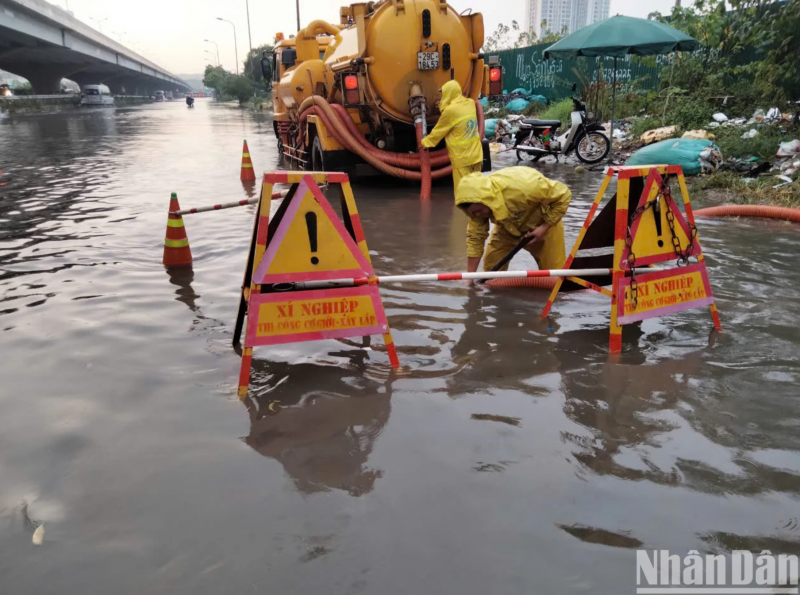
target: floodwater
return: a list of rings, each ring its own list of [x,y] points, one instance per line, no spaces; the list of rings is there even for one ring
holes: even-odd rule
[[[0,305],[0,591],[3,595],[293,593],[347,594],[634,593],[636,548],[669,549],[674,553],[769,549],[773,553],[800,553],[800,331],[798,327],[800,227],[771,222],[701,221],[700,232],[725,333],[714,335],[706,308],[630,327],[620,364],[607,362],[608,299],[578,293],[558,301],[549,322],[538,319],[546,295],[528,290],[470,289],[461,282],[380,287],[403,367],[392,374],[380,337],[363,350],[358,339],[257,348],[249,401],[241,403],[235,392],[240,359],[230,345],[253,216],[253,206],[185,217],[195,261],[191,273],[168,273],[160,264],[169,194],[177,191],[183,208],[240,199],[248,195],[238,179],[242,139],[247,138],[257,170],[280,167],[268,119],[201,100],[192,111],[180,103],[12,117],[0,123]],[[436,186],[434,199],[423,207],[415,188],[385,180],[353,186],[378,274],[463,270],[465,219],[452,208],[449,186]],[[599,174],[575,174],[571,166],[542,164],[542,171],[571,185],[575,196],[566,221],[570,246],[600,182]],[[31,544],[39,523],[46,524],[42,546]],[[526,254],[513,262],[514,269],[532,265]]]

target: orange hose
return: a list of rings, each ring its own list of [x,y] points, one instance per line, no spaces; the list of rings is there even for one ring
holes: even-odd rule
[[[347,111],[342,105],[336,104],[330,104],[330,106],[341,121],[359,143],[373,154],[390,164],[408,169],[420,169],[421,163],[421,153],[397,153],[383,150],[376,147],[367,140],[355,124]],[[442,149],[437,151],[429,152],[431,160],[431,166],[435,168],[446,166],[450,164],[449,156],[446,149]]]
[[[389,165],[363,147],[358,142],[340,121],[328,103],[322,98],[312,96],[301,104],[301,114],[300,119],[301,123],[312,113],[318,115],[334,137],[339,143],[358,155],[365,161],[384,173],[397,177],[421,182],[423,176],[417,171],[411,171]],[[452,175],[452,166],[448,166],[432,172],[431,177],[435,179]],[[309,100],[313,101],[307,104]]]
[[[427,151],[422,147],[423,133],[423,121],[421,120],[415,124],[415,130],[418,149],[420,154],[421,176],[421,180],[420,199],[425,200],[430,199],[432,186],[431,169],[431,161],[430,156]],[[424,102],[422,106],[424,110]]]
[[[796,222],[800,222],[800,209],[761,205],[725,205],[721,206],[705,208],[694,211],[694,216],[699,217],[736,216],[768,218],[786,220]]]
[[[484,137],[485,125],[485,118],[482,103],[477,99],[475,99],[476,109],[477,122],[479,131],[479,139],[482,141]]]
[[[491,279],[486,282],[486,285],[493,288],[500,287],[526,287],[539,289],[552,290],[557,282],[557,277],[528,277],[524,278],[501,278]]]

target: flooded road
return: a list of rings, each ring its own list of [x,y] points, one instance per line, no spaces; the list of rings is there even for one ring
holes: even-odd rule
[[[257,171],[280,167],[268,119],[201,100],[193,111],[178,102],[137,108],[12,117],[0,125],[0,257],[0,591],[3,595],[293,593],[343,594],[634,593],[636,549],[800,552],[800,331],[798,327],[800,227],[768,222],[702,220],[699,228],[725,333],[711,338],[708,309],[692,310],[627,329],[621,364],[607,364],[608,300],[583,293],[557,302],[550,322],[538,320],[546,295],[524,290],[470,290],[462,283],[389,286],[380,289],[403,368],[393,375],[379,338],[371,351],[332,341],[256,349],[250,399],[242,404],[235,395],[240,359],[230,345],[254,207],[185,217],[195,263],[191,272],[170,274],[160,265],[169,192],[177,192],[183,208],[246,198],[238,178],[242,139],[247,138]],[[452,207],[449,185],[435,187],[432,203],[421,207],[416,188],[385,180],[353,186],[377,274],[463,270],[465,218]],[[574,197],[565,223],[570,247],[600,182],[599,174],[575,174],[569,165],[542,164],[541,171],[572,186]],[[31,545],[33,531],[40,522],[47,528],[42,546]],[[512,267],[533,267],[526,253]]]

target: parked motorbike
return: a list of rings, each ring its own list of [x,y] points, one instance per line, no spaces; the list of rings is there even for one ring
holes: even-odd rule
[[[588,164],[595,164],[606,158],[610,150],[610,143],[602,125],[596,122],[593,114],[587,114],[586,104],[573,96],[574,110],[571,114],[571,126],[558,136],[556,136],[562,123],[558,120],[522,119],[515,140],[515,147],[518,160],[535,162],[547,155],[554,155],[558,161],[558,155],[565,155],[574,150],[581,161]],[[577,87],[573,86],[573,95]]]

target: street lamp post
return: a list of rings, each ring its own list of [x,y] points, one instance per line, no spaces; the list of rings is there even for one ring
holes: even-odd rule
[[[300,9],[299,0],[296,0],[296,7],[297,25],[297,29],[299,33],[301,27],[300,24]]]
[[[214,41],[206,39],[203,40],[206,42],[211,43],[215,45],[216,49],[217,64],[220,65],[219,54],[218,44]]]
[[[210,52],[209,50],[205,50],[203,51],[211,57],[211,63],[216,66],[219,63],[215,60],[215,56],[214,53]]]
[[[223,21],[228,23],[232,25],[234,38],[235,53],[236,65],[236,74],[239,75],[238,60],[238,50],[236,38],[236,31],[234,23],[226,19],[220,18],[222,17],[217,17],[217,20]]]
[[[253,52],[249,12],[249,0],[245,0],[246,4],[246,8],[248,31],[248,35],[249,47],[250,53],[247,55],[252,55]],[[257,96],[256,87],[257,83],[256,74],[252,63],[251,65],[251,76],[253,80],[253,90],[254,100]]]
[[[99,32],[102,34],[102,26],[103,22],[108,20],[108,18],[96,19],[92,17],[88,18],[93,21],[97,24]]]

